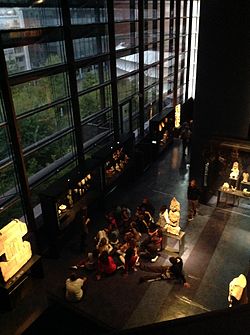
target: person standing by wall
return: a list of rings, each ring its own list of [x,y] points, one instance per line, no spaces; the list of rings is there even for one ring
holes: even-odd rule
[[[192,221],[197,213],[197,209],[199,202],[200,194],[200,190],[197,185],[197,183],[195,179],[192,179],[189,184],[187,192],[188,204],[188,221]]]
[[[180,137],[182,141],[183,146],[183,150],[182,152],[183,156],[189,155],[190,151],[191,137],[192,133],[189,127],[188,123],[186,123],[183,128],[180,134]]]
[[[87,215],[87,207],[83,206],[81,206],[77,212],[74,219],[77,231],[78,231],[79,237],[79,249],[78,251],[82,252],[86,252],[87,245],[87,241],[88,233],[89,233],[88,226],[90,222],[90,220]]]

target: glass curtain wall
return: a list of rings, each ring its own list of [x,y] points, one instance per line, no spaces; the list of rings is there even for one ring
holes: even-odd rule
[[[70,0],[66,2],[49,0],[40,4],[27,5],[28,1],[20,1],[15,5],[7,1],[0,2],[0,50],[3,54],[2,69],[7,70],[0,79],[1,85],[9,87],[10,97],[3,104],[3,97],[0,106],[0,138],[1,142],[0,169],[0,220],[3,215],[7,221],[14,216],[22,217],[25,213],[22,209],[20,196],[24,191],[12,146],[13,130],[9,125],[6,116],[7,109],[11,108],[17,132],[24,172],[27,177],[26,185],[30,193],[30,207],[36,218],[40,213],[38,193],[77,164],[80,154],[84,153],[85,158],[89,156],[96,146],[104,145],[114,134],[112,97],[111,72],[110,60],[112,56],[109,49],[110,44],[107,0]],[[199,1],[194,0],[192,19],[189,18],[190,0],[180,0],[180,15],[177,19],[177,2],[173,0],[165,0],[164,27],[164,50],[160,49],[161,25],[160,0],[146,0],[142,2],[135,0],[113,0],[115,50],[118,106],[119,134],[134,132],[136,136],[142,128],[147,130],[149,121],[159,110],[159,80],[163,77],[162,108],[173,106],[174,91],[179,103],[184,102],[186,83],[189,26],[192,21],[192,41],[190,63],[189,94],[194,97],[198,32]],[[163,76],[160,72],[160,55],[164,59]],[[142,88],[143,98],[139,94],[139,81],[144,83]],[[143,16],[139,8],[143,2]],[[143,53],[143,64],[138,63]],[[139,36],[142,42],[139,48]],[[144,21],[139,23],[139,17]],[[178,47],[179,53],[175,55]]]
[[[160,50],[160,1],[154,0],[148,0],[144,2],[144,120],[146,124],[144,128],[147,131],[148,122],[158,111],[159,80],[159,72]]]
[[[180,24],[179,43],[178,66],[178,71],[177,94],[177,104],[182,104],[184,101],[186,86],[186,79],[188,51],[188,43],[189,13],[189,2],[186,0],[180,2]]]
[[[51,175],[54,174],[75,156],[75,149],[72,119],[72,112],[68,80],[68,74],[66,70],[65,42],[62,30],[61,16],[57,1],[50,1],[44,7],[34,6],[27,7],[20,1],[20,7],[10,8],[1,8],[1,20],[4,30],[1,35],[8,74],[8,81],[10,86],[15,116],[17,124],[28,183],[32,191],[32,207],[39,203],[35,186]],[[44,186],[46,187],[48,180]]]
[[[122,1],[114,0],[114,7],[115,31],[116,68],[118,101],[119,123],[119,129],[121,134],[128,133],[133,131],[136,133],[139,127],[139,112],[138,101],[139,79],[139,41],[138,34],[139,36],[138,28],[138,0],[130,0]]]
[[[195,98],[196,77],[197,63],[198,38],[199,26],[200,6],[200,1],[198,0],[194,0],[193,3],[193,7],[192,16],[191,21],[192,19],[192,27],[191,36],[192,34],[191,42],[190,63],[190,68],[189,66],[190,71],[189,80],[189,84],[188,82],[189,87],[188,94],[189,94],[188,98]]]
[[[2,99],[2,95],[0,91],[0,177],[0,229],[7,223],[11,221],[15,217],[23,217],[24,213],[20,195],[20,186],[18,182],[15,167],[10,138],[9,133],[9,128],[8,123],[6,119],[6,115],[5,110]],[[22,221],[27,221],[24,217]]]
[[[163,83],[163,108],[168,107],[173,107],[173,101],[174,81],[175,59],[175,40],[176,36],[175,32],[176,20],[176,3],[173,1],[166,1],[165,4],[164,28],[164,60]]]
[[[70,1],[70,13],[71,25],[74,53],[74,59],[76,66],[76,70],[75,74],[77,83],[77,92],[78,96],[82,129],[82,138],[85,151],[91,150],[92,146],[97,142],[109,137],[112,133],[113,129],[113,122],[111,96],[110,73],[109,39],[108,32],[108,17],[106,0],[100,1]]]
[[[4,53],[7,71],[6,81],[10,88],[15,120],[23,159],[25,172],[31,192],[30,207],[34,209],[34,217],[38,216],[41,212],[38,205],[39,200],[37,195],[38,189],[47,187],[50,178],[55,179],[59,170],[64,168],[67,162],[75,157],[75,148],[72,123],[70,95],[68,85],[68,76],[65,65],[65,43],[62,28],[60,10],[57,1],[48,1],[46,6],[38,5],[30,6],[25,2],[20,1],[14,8],[2,4],[0,9],[1,47]],[[4,215],[8,217],[8,213],[16,212],[16,202],[10,198]],[[7,165],[0,165],[1,175],[1,181],[4,169],[12,169],[9,161]],[[12,185],[9,177],[7,192],[12,192]],[[11,217],[22,217],[16,214]]]

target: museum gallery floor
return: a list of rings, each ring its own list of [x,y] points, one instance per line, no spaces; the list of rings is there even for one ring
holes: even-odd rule
[[[124,329],[202,313],[213,310],[227,308],[228,285],[232,278],[248,271],[249,259],[250,227],[249,223],[250,211],[250,203],[242,201],[238,207],[222,203],[216,208],[216,196],[212,197],[208,205],[200,205],[198,216],[191,222],[187,222],[187,205],[186,192],[188,184],[189,170],[188,158],[182,155],[180,142],[176,139],[172,146],[155,161],[151,167],[137,180],[121,189],[116,189],[107,199],[106,206],[108,210],[115,204],[127,204],[133,211],[146,195],[151,200],[157,213],[161,205],[166,204],[175,196],[181,204],[181,216],[180,225],[185,234],[185,243],[181,256],[184,261],[184,269],[191,287],[187,289],[180,285],[162,281],[139,284],[139,278],[142,273],[141,269],[125,278],[119,272],[114,276],[97,282],[93,274],[87,274],[88,282],[84,299],[76,304],[66,303],[64,299],[64,283],[70,271],[69,267],[81,260],[81,254],[77,251],[78,235],[66,244],[58,259],[43,258],[45,278],[32,287],[29,297],[25,297],[13,311],[0,314],[1,330],[2,335],[22,333],[42,312],[48,305],[53,303],[62,304],[70,316],[73,310],[79,316],[87,319],[90,324],[93,322],[104,330]],[[93,217],[89,235],[90,243],[98,229],[104,225],[103,213],[99,212]],[[168,258],[173,254],[163,251],[155,264],[168,264]],[[71,325],[69,321],[59,315],[55,330]],[[79,269],[79,274],[86,275],[83,269]],[[92,333],[95,333],[94,326]]]

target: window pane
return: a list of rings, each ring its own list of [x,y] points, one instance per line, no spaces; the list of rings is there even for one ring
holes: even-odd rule
[[[112,105],[112,94],[111,85],[107,85],[109,86],[105,86],[105,106],[104,106],[105,108],[113,106]]]
[[[21,135],[22,143],[24,148],[41,140],[43,140],[47,137],[65,128],[70,127],[71,123],[70,111],[69,104],[65,103],[38,113],[28,117],[19,120],[19,127]]]
[[[159,51],[153,50],[146,50],[148,51],[144,51],[144,64],[146,65],[150,65],[154,63],[159,61]]]
[[[158,93],[158,85],[156,85],[145,91],[145,97],[144,104],[146,105],[147,103],[151,103],[155,101],[157,97]]]
[[[116,59],[117,75],[118,77],[124,74],[126,74],[135,71],[139,69],[139,53],[135,53],[137,54],[132,54],[127,56],[121,57]]]
[[[25,156],[25,162],[27,171],[29,176],[31,176],[52,164],[53,162],[56,166],[57,162],[59,164],[57,160],[64,157],[68,154],[72,154],[74,149],[72,135],[68,134],[56,141],[36,151],[31,154]]]
[[[86,24],[102,22],[107,22],[107,7],[106,0],[101,0],[93,2],[93,0],[78,0],[77,3],[77,7],[76,5],[76,1],[69,1],[71,20],[72,25],[79,24]]]
[[[174,76],[170,75],[172,76],[166,77],[164,78],[163,85],[163,94],[169,94],[173,92],[174,84]]]
[[[84,142],[84,146],[87,148],[93,144],[102,137],[106,135],[112,131],[112,113],[113,112],[109,111],[100,115],[93,119],[92,119],[87,123],[82,126],[82,130]]]
[[[150,0],[143,2],[145,3],[144,16],[146,18],[157,18],[157,5],[155,0],[154,1]]]
[[[173,93],[168,95],[166,94],[164,94],[163,97],[163,107],[173,107]]]
[[[60,16],[60,12],[58,8],[58,1],[54,0],[54,1],[50,0],[50,4],[54,6],[45,7],[36,5],[36,7],[32,7],[30,6],[18,8],[19,7],[11,8],[0,8],[0,29],[6,30],[9,29],[32,28],[52,26],[59,26],[61,23]]]
[[[164,77],[166,77],[172,74],[174,74],[174,67],[175,61],[174,63],[174,58],[169,58],[169,60],[165,61],[164,64]]]
[[[2,95],[0,91],[0,122],[3,122],[5,120],[5,116],[3,110],[3,106]]]
[[[109,40],[107,35],[99,35],[97,36],[85,37],[73,40],[74,53],[75,59],[77,59],[89,57],[94,55],[98,55],[109,52]]]
[[[131,96],[132,95],[136,92],[138,91],[139,80],[138,75],[134,75],[127,78],[121,79],[118,82],[117,88],[118,90],[118,99],[120,103],[123,99],[124,99]]]
[[[157,66],[149,68],[145,71],[144,72],[144,86],[146,87],[151,85],[159,80],[159,70]]]
[[[98,89],[89,93],[79,96],[79,101],[80,109],[81,119],[83,119],[90,115],[94,114],[99,111],[101,110],[100,90]]]
[[[83,68],[79,68],[77,71],[77,80],[78,92],[80,92],[97,85],[102,84],[106,81],[110,80],[110,71],[109,62],[102,62],[104,63],[96,64]]]
[[[115,38],[116,50],[118,50],[133,47],[138,45],[139,44],[138,37],[138,24],[139,23],[135,22],[130,23],[126,22],[127,23],[115,23]]]
[[[132,115],[133,117],[138,113],[139,109],[139,97],[138,95],[134,95],[132,98]]]
[[[44,105],[49,104],[58,99],[64,97],[68,95],[67,88],[67,77],[66,73],[59,73],[61,74],[54,75],[47,77],[42,78],[12,87],[12,91],[15,110],[17,115],[23,114],[23,113]]]
[[[130,2],[128,1],[117,1],[115,0],[114,3],[114,13],[115,21],[119,21],[132,20],[135,18],[135,9],[130,9]]]
[[[165,17],[170,17],[170,1],[165,1]]]
[[[0,172],[1,176],[0,181],[0,205],[6,202],[18,194],[17,187],[16,188],[17,183],[15,177],[15,172],[14,168],[13,163],[7,165],[7,166],[0,168]]]
[[[160,39],[160,21],[158,20],[153,20],[155,21],[149,20],[145,22],[144,35],[144,42],[145,44],[159,41]]]
[[[0,128],[0,162],[6,158],[10,156],[10,149],[9,145],[10,141],[7,132],[7,127],[5,126],[1,127]]]
[[[76,167],[76,162],[72,160],[71,163],[66,166],[60,167],[60,171],[59,168],[53,175],[48,178],[31,189],[31,199],[34,213],[35,217],[38,217],[42,212],[40,204],[40,199],[39,195],[45,190],[53,183],[61,177],[72,170],[72,169]],[[40,225],[40,220],[38,222]]]
[[[158,103],[153,103],[155,104],[150,104],[146,109],[145,107],[144,116],[146,121],[147,121],[153,118],[153,116],[157,114],[158,110]]]
[[[18,194],[18,199],[16,199],[14,203],[9,206],[8,207],[6,210],[0,211],[0,229],[1,229],[6,225],[14,218],[22,219],[20,220],[23,222],[25,222],[24,213],[23,211],[21,199],[19,195]]]
[[[187,60],[187,53],[180,53],[179,56],[179,61],[178,68],[179,70],[184,68],[186,66]]]
[[[9,74],[13,74],[18,73],[24,71],[29,71],[33,69],[41,68],[62,63],[65,62],[64,42],[58,40],[57,42],[34,44],[26,46],[22,46],[10,48],[4,50],[6,62]]]

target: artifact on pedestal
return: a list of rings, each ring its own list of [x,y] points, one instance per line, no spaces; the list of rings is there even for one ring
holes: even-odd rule
[[[237,180],[239,176],[239,164],[236,160],[233,164],[230,175],[230,178],[233,179]]]
[[[179,222],[180,224],[180,204],[175,197],[173,197],[170,204],[168,216],[170,221],[168,225],[167,226],[167,232],[168,232],[175,235],[179,235],[180,231]]]
[[[243,175],[243,179],[242,182],[244,183],[248,183],[249,173],[247,172],[243,172],[242,177]]]
[[[221,188],[222,188],[222,191],[228,191],[230,187],[229,185],[230,184],[226,182],[224,183],[223,184]]]
[[[244,196],[250,197],[250,191],[247,190],[247,188],[244,188],[242,192]]]

